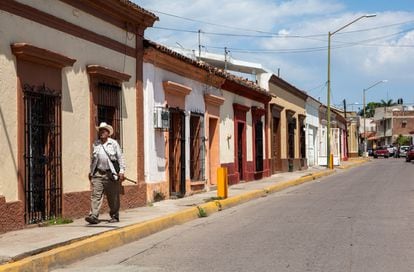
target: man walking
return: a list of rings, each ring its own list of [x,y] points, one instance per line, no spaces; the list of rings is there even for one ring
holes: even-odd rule
[[[124,157],[118,142],[110,137],[113,133],[113,127],[104,122],[102,122],[97,128],[99,139],[93,144],[89,177],[92,185],[91,204],[91,213],[84,219],[91,224],[98,224],[99,211],[103,200],[103,195],[105,192],[110,210],[110,223],[119,222],[120,194],[120,182],[124,181],[125,164]]]

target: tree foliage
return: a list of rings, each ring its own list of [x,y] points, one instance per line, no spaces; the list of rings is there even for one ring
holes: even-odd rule
[[[374,116],[375,112],[375,110],[377,107],[381,107],[382,104],[377,102],[369,102],[365,107],[366,114],[366,118],[370,118]],[[362,109],[359,113],[360,116],[364,116],[364,110]]]
[[[411,141],[411,137],[407,136],[404,136],[400,134],[397,138],[396,141],[397,144],[401,146],[402,145],[410,145]]]
[[[379,103],[381,107],[390,107],[396,105],[396,103],[391,99],[390,99],[386,101],[385,100],[381,100],[381,103]]]

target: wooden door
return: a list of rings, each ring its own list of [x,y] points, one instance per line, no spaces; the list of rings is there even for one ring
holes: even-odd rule
[[[280,126],[280,119],[278,118],[273,117],[272,124],[271,146],[271,150],[272,170],[272,174],[274,174],[278,171],[280,170],[281,150],[280,129],[279,124]]]
[[[179,111],[171,111],[171,124],[169,134],[169,175],[170,195],[173,196],[181,197],[185,195],[185,117],[183,113]]]

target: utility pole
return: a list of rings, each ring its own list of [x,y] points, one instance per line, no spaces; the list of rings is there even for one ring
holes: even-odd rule
[[[225,72],[227,69],[227,60],[228,62],[227,58],[229,51],[228,52],[227,47],[224,47],[224,55],[225,59],[224,68]]]
[[[201,29],[199,29],[198,32],[198,60],[201,60]]]
[[[349,152],[348,135],[348,125],[347,114],[346,101],[344,98],[343,102],[344,106],[344,116],[346,121],[345,132],[346,149],[346,154],[347,156],[346,155],[347,159],[349,156]]]

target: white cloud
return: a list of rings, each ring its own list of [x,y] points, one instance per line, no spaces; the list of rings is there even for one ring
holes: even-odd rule
[[[233,49],[232,56],[249,61],[256,61],[275,70],[281,68],[282,76],[298,87],[305,90],[316,86],[326,81],[327,47],[327,32],[336,30],[364,13],[347,10],[344,0],[300,0],[282,1],[260,0],[229,0],[225,1],[189,0],[176,1],[162,0],[138,0],[134,2],[145,8],[218,24],[277,33],[281,35],[299,35],[322,34],[322,36],[303,38],[275,38],[271,39],[202,35],[202,44],[210,46],[206,49],[219,53],[224,49],[216,49],[211,46],[269,50],[300,48],[320,48],[324,50],[309,53],[269,54],[240,54]],[[395,33],[413,26],[413,23],[406,25],[400,25],[360,32],[346,33],[345,32],[388,25],[406,21],[414,21],[414,13],[404,12],[379,12],[376,18],[363,19],[332,36],[332,79],[332,89],[337,91],[338,97],[348,95],[355,102],[361,94],[349,90],[359,90],[372,81],[384,78],[389,79],[389,85],[407,91],[414,77],[414,47],[397,47],[357,45],[338,48],[350,42],[359,42]],[[156,25],[165,27],[196,30],[201,29],[207,32],[241,33],[255,35],[261,35],[258,33],[238,30],[183,20],[159,14],[160,20]],[[175,47],[177,41],[186,48],[197,49],[197,34],[151,29],[146,32],[146,36],[158,42]],[[410,31],[397,36],[371,41],[363,42],[368,44],[401,46],[414,44],[414,32]]]

